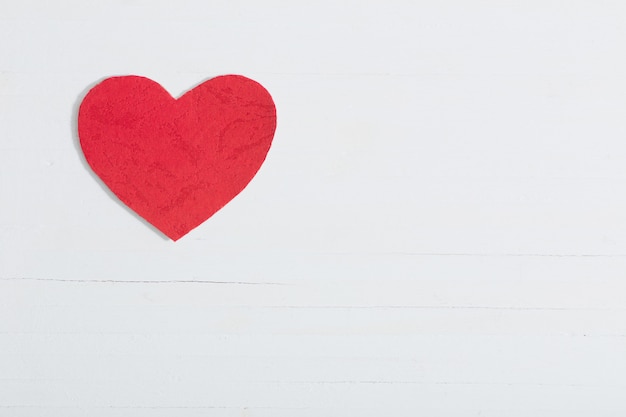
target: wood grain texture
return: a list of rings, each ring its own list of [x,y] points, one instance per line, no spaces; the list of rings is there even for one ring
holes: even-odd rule
[[[626,122],[625,6],[619,2],[547,1],[517,2],[318,2],[305,5],[280,2],[114,1],[96,5],[75,0],[0,2],[0,396],[0,417],[323,416],[623,416],[626,412]],[[258,80],[273,94],[280,122],[265,166],[240,196],[200,227],[175,244],[161,238],[102,189],[82,159],[76,136],[76,111],[81,97],[96,79],[132,73],[156,79],[175,96],[204,79],[234,72]]]

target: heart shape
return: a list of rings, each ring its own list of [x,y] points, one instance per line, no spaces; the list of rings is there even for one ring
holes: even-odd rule
[[[253,80],[237,75],[225,75],[208,80],[176,99],[157,83],[147,78],[136,76],[110,77],[99,83],[88,92],[80,106],[78,116],[78,132],[80,144],[88,164],[109,189],[126,205],[170,238],[175,241],[205,221],[242,191],[253,178],[263,163],[270,148],[276,127],[276,111],[272,98],[265,88]]]

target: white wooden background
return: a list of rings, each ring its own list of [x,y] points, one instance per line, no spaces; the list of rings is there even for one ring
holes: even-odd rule
[[[626,416],[626,4],[622,1],[314,1],[64,1],[0,0],[0,417],[395,416]],[[275,97],[280,120],[274,144],[264,167],[246,190],[222,211],[176,244],[162,238],[109,195],[86,167],[75,138],[76,108],[87,87],[106,75],[135,74],[151,77],[177,96],[206,78],[236,72],[262,82]]]

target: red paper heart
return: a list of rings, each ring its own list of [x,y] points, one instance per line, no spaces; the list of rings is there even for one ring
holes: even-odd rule
[[[209,218],[242,191],[254,176],[262,164],[270,147],[276,127],[276,112],[272,98],[260,84],[243,76],[227,75],[208,80],[176,99],[157,83],[147,78],[136,76],[113,77],[106,79],[91,89],[81,103],[78,116],[78,132],[81,146],[88,164],[113,193],[125,204],[173,240],[177,240]]]

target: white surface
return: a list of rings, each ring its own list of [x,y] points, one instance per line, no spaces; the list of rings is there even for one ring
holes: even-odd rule
[[[295,2],[1,1],[0,11],[0,416],[30,417],[291,416],[626,416],[626,5],[619,1],[518,1]],[[250,186],[221,212],[177,243],[162,239],[106,193],[84,165],[74,134],[75,109],[86,88],[103,77],[128,73],[152,77],[176,96],[207,78],[226,73],[240,73],[265,84],[276,100],[280,124],[268,160]]]

